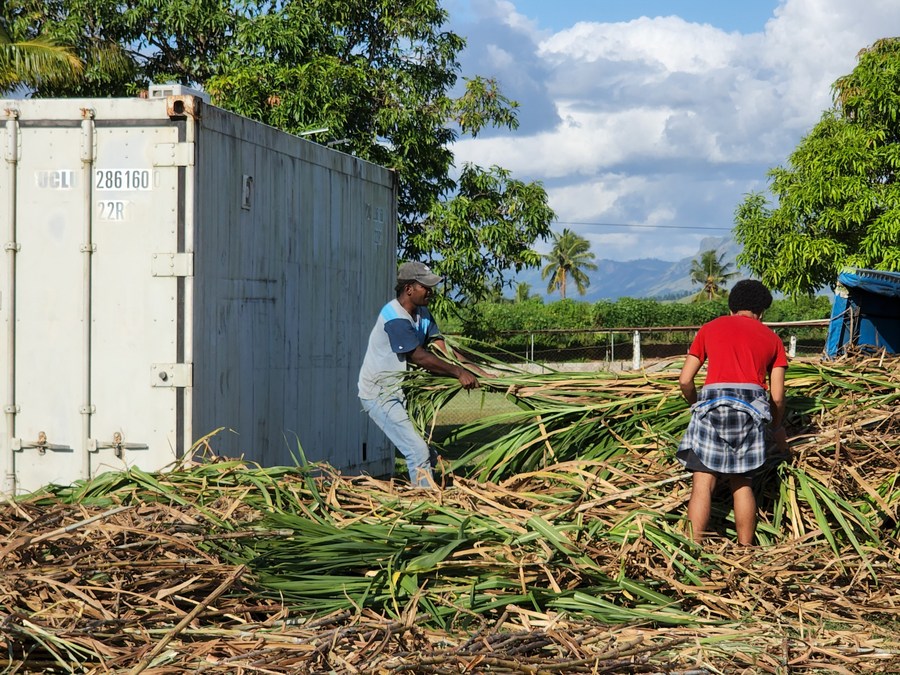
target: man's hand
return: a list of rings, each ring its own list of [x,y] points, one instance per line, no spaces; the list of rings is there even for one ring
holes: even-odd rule
[[[783,426],[780,426],[772,431],[772,436],[779,454],[783,454],[787,455],[790,451],[787,441],[786,431]]]
[[[450,362],[439,357],[419,345],[406,356],[408,361],[437,375],[456,376],[464,389],[471,389],[479,386],[479,382],[476,376],[464,367]]]
[[[481,386],[476,376],[467,370],[461,368],[461,371],[458,376],[458,379],[463,388],[467,390]]]

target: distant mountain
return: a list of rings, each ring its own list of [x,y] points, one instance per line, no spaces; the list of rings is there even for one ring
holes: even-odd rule
[[[729,237],[709,237],[702,239],[697,254],[674,262],[651,258],[645,258],[627,261],[617,261],[602,259],[595,261],[598,269],[589,273],[590,283],[584,296],[579,295],[571,282],[568,297],[579,300],[594,302],[604,299],[615,300],[622,297],[643,298],[652,298],[681,296],[698,292],[699,286],[690,282],[690,270],[692,261],[698,258],[703,251],[715,250],[718,256],[724,254],[723,263],[729,263],[735,268],[737,256],[741,250],[738,244]],[[559,299],[559,293],[547,294],[547,280],[541,280],[539,270],[529,270],[518,275],[516,281],[530,284],[532,294],[539,295],[550,301]],[[746,270],[738,269],[739,275],[734,277],[734,281],[750,276]]]

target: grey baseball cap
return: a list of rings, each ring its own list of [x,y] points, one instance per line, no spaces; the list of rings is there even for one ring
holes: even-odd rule
[[[416,261],[401,263],[398,272],[398,280],[405,281],[415,281],[427,287],[433,287],[442,281],[443,277],[435,274],[432,271],[426,264]]]

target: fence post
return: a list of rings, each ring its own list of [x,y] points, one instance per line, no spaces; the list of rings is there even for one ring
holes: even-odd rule
[[[791,335],[789,342],[789,351],[788,355],[792,358],[796,356],[797,339],[796,335]]]
[[[632,370],[638,370],[641,368],[641,339],[639,331],[635,330],[633,334],[633,349]]]

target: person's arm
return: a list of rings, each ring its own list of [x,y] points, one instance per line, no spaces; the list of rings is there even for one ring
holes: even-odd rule
[[[785,452],[788,450],[785,430],[783,426],[786,405],[785,394],[785,380],[786,368],[782,367],[774,367],[769,375],[770,411],[771,411],[773,436],[779,450]]]
[[[428,344],[429,347],[434,346],[442,354],[452,361],[457,361],[463,368],[476,374],[481,377],[491,377],[491,375],[475,364],[471,362],[467,356],[458,349],[454,349],[449,346],[443,338],[436,338]]]
[[[456,377],[464,389],[471,389],[479,386],[479,382],[475,375],[465,368],[440,358],[421,346],[417,346],[413,351],[406,354],[407,361],[434,374]]]
[[[689,354],[685,357],[685,361],[679,376],[679,385],[683,396],[688,403],[692,406],[697,400],[697,392],[695,382],[695,378],[703,363],[696,356]]]

